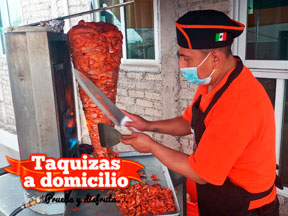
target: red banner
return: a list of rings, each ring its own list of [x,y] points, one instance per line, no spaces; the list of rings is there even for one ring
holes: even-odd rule
[[[144,166],[134,161],[118,158],[109,159],[107,158],[89,158],[89,156],[85,154],[80,158],[61,158],[57,160],[53,158],[46,158],[46,155],[42,154],[35,154],[30,156],[30,160],[21,161],[15,160],[6,156],[7,159],[11,167],[3,169],[8,172],[19,176],[23,186],[26,189],[34,189],[42,191],[61,191],[79,188],[83,189],[86,188],[124,188],[128,187],[130,183],[130,179],[136,180],[142,183],[142,181],[137,171],[145,167]]]

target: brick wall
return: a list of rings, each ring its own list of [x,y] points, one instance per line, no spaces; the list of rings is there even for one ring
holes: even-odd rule
[[[21,2],[22,6],[22,10],[23,24],[27,24],[53,18],[70,14],[72,14],[89,10],[89,0],[22,0]],[[91,21],[89,15],[79,17],[70,19],[71,20],[66,20],[66,26],[77,25],[78,21],[82,19]]]
[[[162,98],[162,77],[160,73],[138,72],[127,72],[120,69],[119,78],[117,92],[117,106],[130,112],[139,115],[148,120],[158,120],[162,119],[163,114],[162,105],[163,107]],[[122,151],[133,150],[128,146],[122,145],[120,144],[114,149],[118,151]],[[159,134],[148,133],[155,139],[159,141],[163,141],[163,136]],[[124,127],[117,127],[123,134],[128,133],[128,130]]]
[[[1,56],[0,61],[0,128],[6,129],[5,130],[15,134],[16,132],[15,119],[13,106],[11,92],[7,65],[6,58]]]
[[[40,21],[41,20],[45,20],[51,18],[51,5],[52,1],[42,0],[22,0],[21,2],[22,8],[22,12],[23,24],[26,24]]]

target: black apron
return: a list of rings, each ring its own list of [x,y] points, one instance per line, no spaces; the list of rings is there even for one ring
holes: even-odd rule
[[[207,183],[206,185],[197,184],[198,204],[199,212],[200,216],[244,216],[248,214],[248,209],[250,201],[259,199],[264,197],[271,193],[273,189],[274,185],[268,190],[264,192],[255,194],[250,193],[241,187],[237,186],[232,183],[228,177],[222,186],[218,186]],[[232,73],[229,76],[227,81],[221,89],[217,91],[215,95],[205,112],[201,112],[199,108],[200,103],[202,95],[200,95],[193,105],[192,110],[192,117],[191,126],[194,131],[196,145],[196,149],[206,128],[204,121],[209,112],[218,100],[233,81],[241,72],[243,68],[243,65],[240,59],[236,67]]]

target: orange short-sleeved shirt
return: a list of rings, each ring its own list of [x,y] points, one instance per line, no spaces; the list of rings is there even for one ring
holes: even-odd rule
[[[208,114],[205,120],[206,129],[203,135],[196,151],[189,158],[189,163],[193,170],[201,177],[208,182],[215,185],[222,185],[228,176],[234,184],[242,187],[251,193],[259,193],[267,190],[273,185],[276,173],[275,134],[275,123],[273,106],[264,88],[253,75],[249,69],[244,66],[242,71],[238,77],[233,81]],[[214,95],[225,83],[233,70],[230,70],[217,86],[207,94],[208,89],[207,86],[199,86],[191,105],[183,112],[183,116],[187,121],[191,122],[192,116],[192,105],[201,93],[202,95],[200,106],[202,113],[207,108]],[[251,201],[249,209],[258,208],[273,201],[276,196],[276,188],[274,187],[273,191],[267,196],[259,200]]]

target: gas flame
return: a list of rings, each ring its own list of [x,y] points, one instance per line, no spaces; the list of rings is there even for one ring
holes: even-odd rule
[[[67,125],[65,125],[69,128],[72,128],[74,125],[75,124],[74,119],[70,119]]]
[[[69,140],[70,146],[70,152],[78,142],[78,139],[74,139],[70,138]]]
[[[71,138],[69,139],[70,147],[70,151],[74,148],[77,143],[82,140],[83,137],[89,133],[89,131],[88,126],[86,130],[84,130],[79,139],[75,139]],[[68,123],[67,126],[68,128],[72,128],[75,124],[75,122],[72,118]],[[85,121],[85,118],[82,122],[82,126],[84,126],[84,124],[89,125],[88,122],[88,120]],[[70,114],[71,116],[71,113]]]
[[[69,141],[70,145],[70,149],[71,151],[78,142],[78,139],[74,139],[70,138]],[[83,140],[82,139],[86,134],[88,134],[88,130],[85,130],[81,135],[79,140]]]

